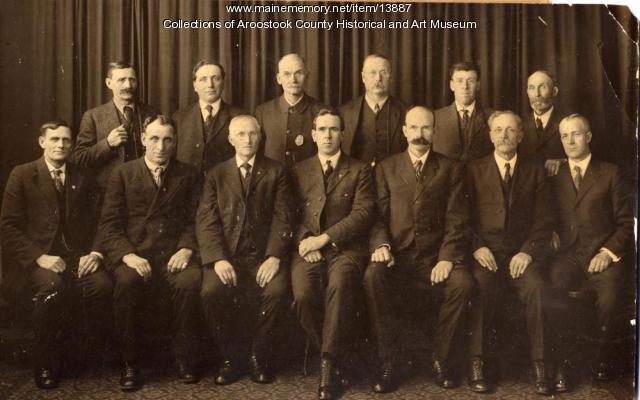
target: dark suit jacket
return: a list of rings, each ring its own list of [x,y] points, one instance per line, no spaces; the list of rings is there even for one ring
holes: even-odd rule
[[[286,257],[293,230],[293,213],[292,194],[290,180],[281,164],[266,157],[258,156],[253,167],[249,191],[246,197],[243,193],[241,176],[234,157],[220,164],[207,173],[196,220],[196,232],[204,265],[241,255],[236,252],[240,237],[250,233],[243,231],[245,219],[249,218],[251,233],[256,245],[257,254],[264,257],[273,256],[283,259]]]
[[[459,263],[463,262],[468,246],[468,234],[466,227],[469,222],[469,204],[465,195],[463,166],[459,163],[431,150],[423,167],[421,182],[417,182],[414,168],[407,152],[391,156],[376,166],[376,188],[378,199],[378,216],[370,237],[370,251],[383,244],[390,244],[392,252],[400,252],[407,249],[414,243],[419,253],[429,257],[437,254],[437,259]]]
[[[559,235],[562,250],[575,245],[577,257],[586,265],[602,246],[608,249],[621,258],[628,254],[633,245],[633,198],[629,189],[624,185],[619,168],[615,165],[592,158],[581,183],[580,190],[576,193],[569,168],[568,163],[562,165],[558,174],[551,179],[556,221],[555,228]]]
[[[470,118],[470,122],[471,126],[470,131],[471,136],[469,147],[465,149],[461,142],[461,138],[458,113],[456,107],[455,102],[448,106],[439,109],[435,111],[435,127],[433,139],[433,150],[448,157],[465,162],[473,160],[484,156],[493,152],[494,147],[491,141],[489,132],[490,130],[487,121],[492,112],[491,109],[482,107],[476,100],[474,111]]]
[[[389,95],[389,135],[389,154],[399,153],[405,150],[407,146],[406,139],[402,131],[402,127],[404,123],[404,116],[406,108],[400,101]],[[363,95],[345,104],[340,107],[340,112],[343,118],[345,127],[341,148],[347,155],[351,155],[351,149],[355,135],[358,129],[358,125],[360,121],[360,114],[363,106],[367,106]]]
[[[106,251],[111,265],[120,263],[123,256],[133,253],[145,258],[152,257],[156,260],[167,259],[181,248],[193,249],[196,256],[197,245],[195,235],[195,215],[198,198],[200,175],[194,167],[172,159],[164,175],[160,190],[156,187],[151,174],[144,161],[144,157],[125,163],[115,168],[110,179],[105,196],[99,227],[103,241],[103,246]]]
[[[472,233],[472,252],[482,247],[488,247],[493,252],[500,252],[508,257],[522,251],[537,260],[543,259],[549,250],[552,226],[551,211],[552,203],[544,169],[540,164],[528,162],[519,157],[513,172],[511,188],[508,204],[505,203],[502,187],[500,173],[493,154],[468,163],[467,172],[472,214],[470,229]]]
[[[256,108],[255,115],[261,126],[264,137],[264,155],[282,163],[286,163],[285,153],[287,141],[287,123],[290,107],[282,95],[278,97],[260,105]],[[301,161],[314,155],[317,151],[317,147],[313,141],[311,133],[314,117],[320,110],[327,107],[312,97],[305,94],[301,101],[295,106],[299,111],[304,122],[301,132],[290,133],[295,137],[299,134],[303,136],[304,140],[302,145],[297,147],[294,155],[296,161]]]
[[[119,113],[112,100],[104,104],[84,112],[80,125],[72,158],[75,163],[89,167],[94,171],[98,185],[102,191],[106,187],[111,171],[115,166],[124,162],[124,147],[120,146],[112,149],[108,144],[107,137],[112,130],[122,124]],[[138,119],[137,123],[141,126],[147,117],[157,115],[158,111],[154,107],[138,102],[136,106]]]
[[[555,106],[543,132],[542,138],[538,141],[536,129],[534,112],[529,113],[523,119],[524,137],[518,148],[518,154],[523,157],[543,162],[549,159],[562,159],[566,157],[560,138],[559,131],[559,123],[566,114]]]
[[[214,120],[214,127],[211,135],[205,138],[204,131],[204,122],[198,101],[190,106],[175,112],[172,117],[178,133],[178,145],[176,155],[178,160],[191,165],[204,172],[221,162],[234,156],[235,150],[228,141],[229,125],[232,118],[238,115],[248,114],[241,109],[221,102],[220,108]]]
[[[10,258],[4,260],[3,287],[11,292],[8,297],[13,297],[22,291],[27,275],[22,270],[33,266],[37,258],[44,254],[48,254],[51,250],[61,218],[65,218],[68,235],[65,239],[73,250],[86,254],[93,250],[100,251],[99,241],[95,236],[96,216],[96,195],[94,178],[88,169],[67,162],[65,177],[66,203],[66,213],[62,216],[58,207],[57,194],[53,181],[43,157],[35,161],[15,167],[10,175],[5,189],[0,216],[0,236],[4,254]]]
[[[299,223],[295,241],[296,247],[306,236],[316,236],[326,232],[339,251],[353,258],[363,264],[368,254],[367,244],[361,238],[368,234],[375,212],[375,198],[370,167],[365,163],[350,157],[342,153],[325,192],[322,167],[317,156],[312,157],[297,164],[295,170],[295,183],[298,206],[298,215]]]

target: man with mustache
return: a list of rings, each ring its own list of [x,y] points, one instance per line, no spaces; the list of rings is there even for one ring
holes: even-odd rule
[[[193,165],[203,173],[221,162],[233,157],[235,151],[228,141],[229,125],[232,118],[241,114],[246,114],[243,110],[228,104],[222,100],[225,80],[225,71],[222,65],[216,61],[206,59],[197,62],[194,66],[192,73],[193,87],[198,99],[196,103],[175,112],[172,117],[177,130],[178,140],[176,157],[179,161]]]
[[[341,117],[336,110],[322,109],[313,120],[312,137],[318,148],[317,156],[309,158],[297,164],[293,172],[298,204],[299,226],[294,238],[297,249],[292,256],[291,275],[296,314],[308,337],[321,350],[320,382],[318,390],[318,399],[331,400],[336,396],[336,381],[343,370],[346,339],[353,320],[354,301],[367,259],[367,248],[366,237],[374,217],[374,189],[369,165],[344,154],[340,149],[344,128]]]
[[[141,386],[140,353],[145,344],[142,328],[145,322],[162,322],[170,326],[173,338],[178,380],[186,384],[197,382],[195,367],[195,334],[201,277],[201,273],[195,233],[195,216],[198,197],[200,175],[194,167],[174,159],[177,136],[171,120],[162,114],[145,119],[141,141],[145,149],[144,156],[116,167],[113,171],[106,190],[99,228],[111,273],[114,278],[114,304],[115,328],[119,341],[123,364],[120,386],[122,391],[135,391]]]
[[[480,72],[477,66],[470,62],[461,62],[453,65],[450,69],[450,89],[454,94],[454,101],[451,105],[435,110],[435,118],[437,122],[433,142],[433,150],[448,157],[465,162],[476,159],[491,153],[493,148],[490,140],[487,119],[491,113],[490,109],[482,107],[476,100],[480,87]]]
[[[100,192],[104,192],[111,171],[115,166],[142,156],[143,148],[141,141],[142,126],[145,119],[158,113],[156,109],[139,101],[137,97],[137,91],[138,83],[136,71],[132,64],[125,61],[109,62],[105,84],[111,91],[113,96],[111,101],[85,112],[82,118],[72,159],[77,164],[86,166],[94,171]]]
[[[296,162],[306,159],[315,154],[317,149],[311,137],[311,127],[313,119],[319,110],[327,107],[304,92],[304,85],[309,73],[304,59],[298,54],[292,53],[284,56],[278,61],[277,81],[282,87],[283,95],[257,106],[255,114],[264,134],[264,154],[268,157],[278,161],[291,169]]]
[[[57,388],[60,375],[65,371],[80,372],[85,366],[77,358],[101,354],[100,348],[90,346],[96,337],[105,337],[104,323],[108,321],[108,309],[112,285],[101,264],[103,258],[99,238],[95,235],[96,205],[95,181],[89,170],[67,161],[73,145],[71,128],[63,121],[53,120],[42,125],[38,139],[43,155],[40,159],[13,168],[5,189],[0,216],[0,240],[8,259],[3,260],[3,286],[11,283],[11,290],[22,295],[29,292],[33,303],[32,318],[35,339],[33,351],[35,384],[41,389]],[[67,362],[63,371],[61,361],[64,356]]]
[[[398,359],[400,333],[404,330],[402,314],[414,316],[415,312],[424,312],[411,306],[425,297],[433,297],[440,302],[433,343],[433,369],[437,384],[445,389],[456,386],[450,364],[454,338],[472,292],[472,280],[464,264],[468,243],[469,205],[465,197],[463,165],[432,150],[434,127],[434,112],[418,105],[407,112],[403,132],[409,144],[407,151],[387,158],[376,166],[375,176],[378,214],[369,239],[371,258],[363,279],[373,335],[378,345],[378,369],[372,380],[372,390],[380,394],[395,390],[397,377],[395,369]]]
[[[490,135],[495,148],[494,153],[469,163],[467,169],[472,215],[470,227],[473,259],[471,269],[477,288],[471,307],[471,335],[469,349],[470,356],[468,386],[473,391],[482,393],[492,390],[485,376],[485,363],[489,357],[495,315],[505,314],[500,308],[507,302],[502,294],[505,290],[514,290],[525,309],[526,322],[535,379],[535,393],[548,396],[551,392],[546,376],[543,307],[543,263],[548,252],[551,235],[551,221],[549,188],[542,165],[524,160],[516,152],[523,135],[521,118],[511,111],[496,111],[489,116]]]
[[[527,82],[527,92],[532,112],[524,118],[524,136],[517,153],[525,158],[531,158],[543,163],[549,176],[556,175],[562,162],[566,161],[559,133],[559,123],[565,115],[554,103],[559,90],[555,78],[549,72],[542,70],[537,70],[529,76]]]
[[[365,94],[341,106],[340,111],[344,119],[344,139],[342,143],[342,149],[346,154],[374,165],[390,155],[404,151],[407,145],[405,138],[402,133],[402,118],[406,107],[398,100],[390,95],[391,71],[391,63],[386,57],[378,54],[371,54],[364,59],[361,75],[365,88]]]
[[[628,282],[634,279],[635,258],[633,253],[634,225],[634,198],[632,192],[623,180],[621,170],[615,165],[601,161],[593,157],[590,148],[592,134],[588,119],[579,114],[572,114],[562,119],[559,125],[560,139],[569,161],[560,165],[558,174],[551,179],[551,186],[554,202],[555,229],[558,234],[557,250],[550,265],[550,281],[557,296],[552,308],[555,331],[553,347],[553,352],[556,363],[556,392],[566,391],[568,386],[566,370],[568,351],[572,338],[568,336],[568,321],[567,291],[587,287],[596,292],[596,313],[592,318],[596,318],[598,337],[595,350],[596,356],[593,368],[594,380],[605,381],[613,378],[617,367],[614,357],[617,352],[616,339],[621,336],[625,316],[621,302]]]

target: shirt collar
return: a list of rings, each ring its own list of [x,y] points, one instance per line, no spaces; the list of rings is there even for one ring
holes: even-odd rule
[[[470,105],[466,106],[461,105],[461,104],[456,101],[455,102],[456,109],[459,114],[464,110],[468,110],[469,114],[469,116],[474,113],[476,101],[474,100]]]
[[[326,167],[326,161],[329,160],[331,161],[331,164],[335,170],[336,166],[337,167],[339,159],[341,155],[341,150],[339,150],[336,154],[330,157],[327,157],[322,154],[318,153],[318,157],[320,161],[323,171]]]
[[[201,111],[204,117],[208,116],[208,112],[206,108],[208,105],[212,105],[212,110],[211,115],[214,116],[217,114],[221,106],[221,99],[219,98],[218,100],[211,104],[205,102],[199,99],[199,103]]]
[[[148,169],[153,172],[157,168],[159,167],[164,169],[165,170],[166,170],[168,166],[170,161],[169,160],[163,165],[158,164],[149,160],[145,157],[143,157],[144,159],[144,161]]]
[[[419,157],[419,158],[414,156],[411,152],[412,151],[407,150],[408,153],[411,161],[412,165],[416,165],[415,164],[418,160],[422,161],[422,165],[424,166],[430,153],[430,148],[423,156]]]
[[[573,161],[569,158],[568,160],[570,171],[573,175],[574,167],[577,166],[580,168],[581,174],[583,177],[588,167],[589,166],[592,155],[591,156],[591,152],[586,158],[578,162]]]
[[[537,115],[534,110],[533,114],[534,116],[534,120],[535,122],[535,118],[539,118],[541,120],[543,128],[546,128],[548,122],[555,107],[551,106],[546,112],[540,115]]]
[[[383,108],[386,103],[387,99],[388,101],[389,96],[386,96],[382,101],[376,102],[375,100],[371,99],[369,95],[365,93],[365,100],[371,109],[371,110],[375,110],[376,103],[378,105],[380,110]]]
[[[64,164],[59,168],[57,168],[48,162],[45,157],[45,162],[50,173],[54,173],[52,172],[57,169],[61,171],[63,173],[61,174],[66,174],[66,163]]]
[[[124,107],[126,106],[131,107],[135,112],[135,103],[127,104],[119,104],[114,101],[113,102],[115,106],[122,115],[125,115],[124,111]]]
[[[235,158],[238,169],[239,168],[246,162],[237,155],[235,157]],[[248,164],[253,168],[255,161],[256,156],[255,154],[252,158],[247,161]]]
[[[517,152],[514,156],[514,157],[507,161],[496,153],[495,151],[494,154],[494,158],[499,168],[500,173],[504,178],[505,166],[508,162],[510,165],[510,175],[512,176],[516,165],[517,159]]]
[[[282,97],[285,103],[289,108],[294,107],[299,104],[301,103],[305,96],[303,92],[303,95],[294,103],[290,103],[284,93],[283,93]]]

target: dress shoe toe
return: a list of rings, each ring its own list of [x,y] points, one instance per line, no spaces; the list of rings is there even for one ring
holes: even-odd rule
[[[225,360],[222,364],[215,379],[215,383],[219,385],[227,385],[235,382],[238,378],[239,374],[234,364],[232,364],[230,360]]]
[[[478,357],[475,357],[470,360],[469,369],[468,373],[469,373],[468,381],[467,385],[470,390],[477,393],[487,393],[490,389],[487,382],[484,377],[484,365],[482,359]]]
[[[376,393],[387,393],[395,390],[395,379],[393,366],[390,364],[383,364],[374,380],[372,384],[372,391]]]
[[[121,376],[119,383],[121,391],[129,392],[137,390],[140,388],[140,384],[139,373],[136,367],[129,363],[125,363]]]
[[[253,382],[261,384],[268,384],[274,382],[275,378],[268,365],[268,363],[261,361],[256,355],[252,355],[250,359],[250,364],[251,370],[250,377]]]
[[[197,382],[197,376],[194,370],[191,366],[181,363],[177,363],[177,375],[178,379],[181,383],[188,384],[192,384]]]
[[[327,387],[319,387],[318,390],[318,399],[321,400],[333,400],[335,397],[331,389]]]
[[[433,362],[433,371],[435,376],[435,380],[437,384],[443,388],[449,389],[455,387],[455,383],[449,371],[444,362],[436,358]]]
[[[563,393],[568,391],[567,375],[566,370],[564,365],[562,365],[557,367],[554,380],[554,389],[556,393]]]
[[[53,372],[50,368],[37,368],[34,375],[36,386],[42,389],[52,389],[58,387],[58,381]]]

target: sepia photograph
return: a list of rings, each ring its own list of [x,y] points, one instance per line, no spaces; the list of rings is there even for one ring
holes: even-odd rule
[[[542,398],[616,400],[637,398],[637,229],[640,38],[637,16],[625,5],[461,2],[282,0],[4,0],[0,20],[0,400],[74,399],[537,399]]]

